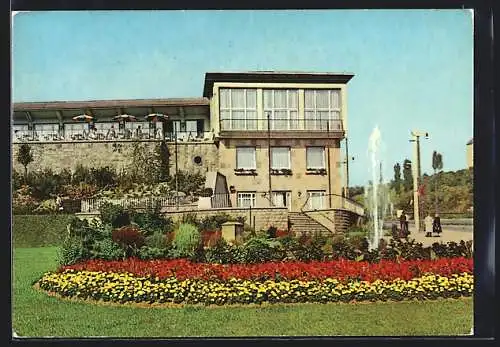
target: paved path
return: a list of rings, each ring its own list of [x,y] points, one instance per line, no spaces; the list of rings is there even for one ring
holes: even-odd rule
[[[410,238],[412,238],[419,242],[423,243],[423,245],[431,245],[435,242],[441,242],[445,243],[451,241],[458,242],[462,240],[466,241],[473,240],[473,231],[460,231],[451,229],[447,229],[444,227],[440,237],[425,237],[425,232],[416,232],[415,229],[410,226]],[[391,239],[388,236],[384,239]]]

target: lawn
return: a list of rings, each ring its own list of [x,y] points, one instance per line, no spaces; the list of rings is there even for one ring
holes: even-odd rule
[[[98,336],[121,337],[232,336],[322,336],[441,335],[465,335],[470,332],[473,316],[473,298],[441,300],[424,302],[397,302],[350,304],[317,304],[271,305],[256,307],[215,307],[153,308],[102,306],[88,303],[63,301],[32,289],[32,284],[45,272],[56,268],[56,247],[43,247],[39,248],[14,248],[13,299],[13,328],[18,335],[29,337],[54,336],[69,337]]]

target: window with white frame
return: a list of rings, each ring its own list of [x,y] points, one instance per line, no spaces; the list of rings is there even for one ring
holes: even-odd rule
[[[325,195],[326,197],[325,191],[319,190],[315,191],[308,191],[308,203],[309,209],[314,210],[324,209],[325,203]]]
[[[324,169],[325,167],[325,148],[323,147],[307,147],[306,150],[306,168],[309,169]]]
[[[274,169],[289,169],[291,168],[290,161],[290,148],[288,147],[271,147],[271,168]]]
[[[270,128],[273,130],[293,130],[298,128],[298,90],[280,89],[263,89],[264,109],[264,113],[270,115]]]
[[[290,208],[291,206],[291,192],[289,191],[273,191],[272,194],[272,201],[274,206],[277,207],[285,207]]]
[[[237,206],[243,208],[255,207],[256,205],[256,193],[254,192],[241,192],[237,193]]]
[[[256,169],[256,148],[254,147],[236,147],[236,168],[241,169]]]
[[[340,90],[336,89],[326,89],[322,90],[304,90],[305,100],[305,115],[304,113],[305,128],[309,130],[327,130],[328,125],[330,130],[341,130],[341,119],[340,113],[341,109],[340,94]]]
[[[222,130],[257,130],[257,89],[230,88],[220,88],[220,117]]]

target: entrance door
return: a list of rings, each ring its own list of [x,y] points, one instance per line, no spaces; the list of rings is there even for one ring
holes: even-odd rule
[[[289,191],[276,191],[272,193],[273,195],[273,205],[277,207],[287,207],[290,211],[291,207],[291,192]]]

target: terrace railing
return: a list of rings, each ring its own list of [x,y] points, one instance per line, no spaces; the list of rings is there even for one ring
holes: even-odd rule
[[[113,132],[109,132],[104,130],[92,131],[42,131],[20,130],[13,133],[12,141],[15,143],[32,142],[76,142],[80,141],[84,142],[95,141],[107,141],[138,140],[143,141],[154,140],[159,141],[163,140],[173,142],[176,140],[180,142],[202,142],[213,141],[213,132],[198,132],[194,131],[190,132],[168,132],[164,133],[145,130],[139,133],[127,129]]]
[[[81,200],[81,212],[86,213],[93,213],[98,212],[102,205],[106,203],[112,203],[121,206],[126,209],[138,210],[155,208],[157,205],[161,208],[180,206],[189,206],[191,205],[196,206],[199,197],[194,196],[181,196],[177,197],[173,196],[174,197],[162,197],[134,198],[112,199],[97,198],[85,199]]]
[[[269,130],[274,131],[343,131],[342,119],[332,118],[317,117],[308,119],[286,118],[279,119],[275,118],[271,118],[269,121]],[[268,122],[267,118],[233,118],[229,119],[220,119],[220,125],[221,131],[257,131],[268,130]]]

